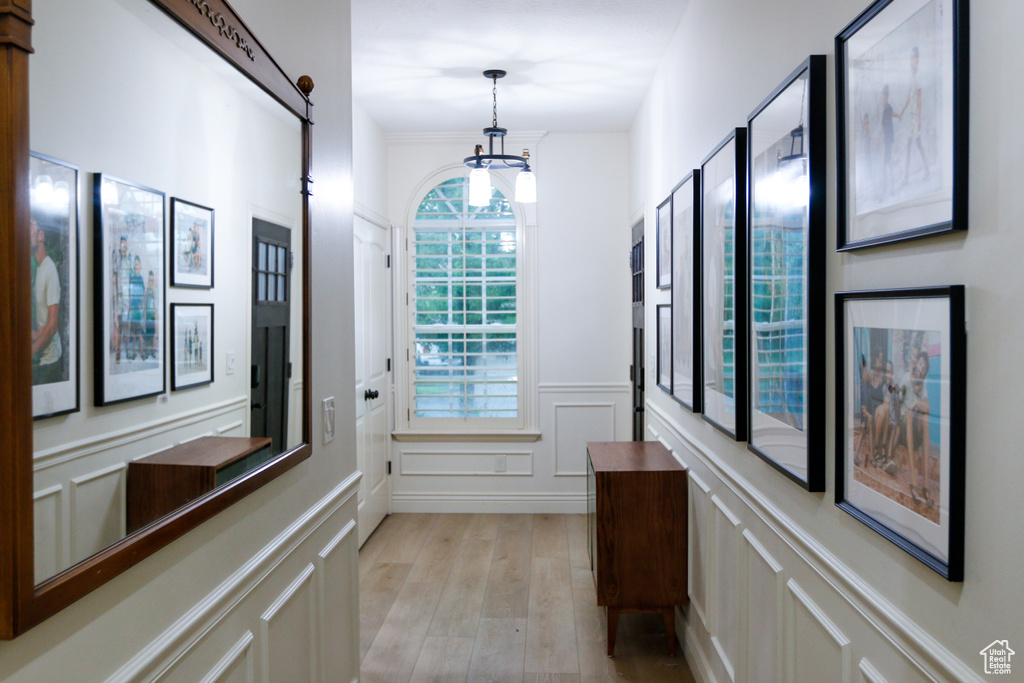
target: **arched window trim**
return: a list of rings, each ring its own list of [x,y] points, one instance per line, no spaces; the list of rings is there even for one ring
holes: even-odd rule
[[[517,330],[519,416],[514,420],[477,418],[459,419],[439,418],[435,419],[417,418],[413,415],[414,346],[412,273],[413,265],[411,255],[413,228],[418,208],[425,195],[436,186],[452,179],[467,176],[466,168],[461,165],[450,165],[439,169],[423,179],[409,198],[402,225],[396,226],[394,252],[399,255],[400,266],[395,270],[395,291],[403,293],[396,298],[395,341],[396,346],[395,383],[396,417],[393,437],[400,441],[458,440],[475,441],[533,441],[539,439],[537,401],[537,330],[536,251],[534,244],[536,232],[536,205],[510,201],[516,225],[517,243],[517,288],[519,303]],[[491,174],[493,186],[507,198],[514,197],[514,176],[507,178],[499,172]]]

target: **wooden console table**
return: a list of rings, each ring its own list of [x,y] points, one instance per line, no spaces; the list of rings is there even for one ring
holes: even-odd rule
[[[607,607],[607,650],[610,657],[614,652],[619,614],[626,612],[658,612],[663,616],[669,654],[674,655],[676,650],[674,607],[687,604],[687,483],[685,470],[664,446],[657,442],[589,442],[588,447],[588,546],[597,592],[598,605]]]
[[[270,451],[272,439],[268,437],[241,437],[205,436],[129,463],[127,487],[127,532],[130,533],[160,518],[269,459],[273,455]]]

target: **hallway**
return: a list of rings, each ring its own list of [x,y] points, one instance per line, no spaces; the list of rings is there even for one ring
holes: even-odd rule
[[[359,552],[362,682],[367,683],[490,681],[497,683],[595,683],[631,681],[689,683],[694,680],[683,656],[668,658],[659,614],[621,616],[615,658],[607,658],[605,609],[598,607],[586,547],[586,519],[585,515],[507,514],[395,514],[385,519]]]

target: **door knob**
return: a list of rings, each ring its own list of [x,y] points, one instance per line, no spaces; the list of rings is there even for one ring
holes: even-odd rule
[[[265,406],[265,404],[261,402],[257,402],[253,401],[251,404],[251,408],[254,409],[263,409]]]

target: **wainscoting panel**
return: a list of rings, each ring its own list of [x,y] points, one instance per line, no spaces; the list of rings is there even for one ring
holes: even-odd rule
[[[583,514],[586,509],[586,442],[624,440],[631,435],[631,385],[627,383],[581,383],[565,384],[541,383],[536,394],[537,425],[526,433],[492,434],[479,438],[471,434],[460,434],[440,439],[428,434],[416,442],[411,435],[402,435],[390,445],[394,466],[390,484],[392,488],[392,511],[400,513],[528,513]],[[505,472],[498,472],[497,456],[504,456]]]
[[[66,545],[62,539],[66,534],[64,527],[63,500],[64,486],[56,485],[34,493],[33,499],[35,558],[35,578],[36,584],[53,575],[69,564],[65,553]]]
[[[268,683],[291,680],[300,681],[316,681],[317,677],[318,642],[320,631],[316,616],[317,606],[314,584],[315,567],[310,563],[277,598],[262,615],[260,628],[263,682]]]
[[[707,502],[710,495],[710,488],[691,470],[688,474],[690,485],[688,498],[689,502],[689,532],[688,549],[689,581],[688,592],[692,609],[700,619],[708,633],[714,633],[709,619],[706,596],[709,592],[709,585],[711,577],[709,563],[713,556],[707,522],[708,515]]]
[[[72,479],[70,489],[71,508],[70,527],[72,541],[71,560],[77,562],[92,555],[122,538],[126,531],[126,486],[127,464],[121,463]]]
[[[744,530],[746,577],[742,583],[745,587],[745,610],[747,623],[745,642],[746,675],[743,680],[752,683],[763,681],[781,681],[783,677],[783,636],[784,632],[783,603],[784,574],[781,566],[764,548],[749,530]]]
[[[697,437],[705,427],[690,433],[663,407],[649,402],[646,407],[648,437],[663,442],[688,469],[690,501],[689,545],[690,608],[680,611],[680,630],[696,681],[722,683],[731,681],[757,683],[777,681],[847,683],[852,681],[951,682],[982,682],[976,663],[961,661],[927,632],[928,625],[914,622],[854,572]],[[813,496],[793,487],[793,496]]]
[[[731,681],[736,681],[736,664],[739,660],[740,634],[740,606],[745,602],[738,576],[739,570],[742,565],[740,542],[742,529],[739,520],[725,505],[716,494],[711,498],[714,509],[715,548],[714,567],[709,571],[714,577],[713,635],[711,640]]]
[[[615,404],[611,402],[573,403],[558,402],[553,404],[555,428],[555,469],[554,476],[574,476],[583,477],[587,476],[586,451],[586,443],[590,441],[615,441]]]
[[[315,561],[320,599],[321,670],[335,672],[336,680],[349,682],[358,678],[359,647],[358,570],[358,538],[354,521],[350,521],[317,555]]]
[[[834,681],[838,683],[850,683],[851,645],[850,641],[806,593],[795,580],[790,579],[786,584],[789,593],[788,624],[786,629],[787,651],[787,681],[791,683],[806,681]]]
[[[202,679],[201,683],[254,683],[254,662],[253,645],[254,637],[251,631],[247,631],[243,637],[232,647],[209,673]]]
[[[193,410],[151,422],[39,451],[33,455],[36,573],[37,581],[47,578],[104,548],[123,537],[126,527],[126,505],[127,463],[156,453],[175,445],[209,435],[241,436],[246,433],[248,417],[248,398],[240,397],[214,405],[205,410]]]
[[[534,455],[532,451],[513,451],[507,450],[482,452],[465,450],[427,451],[416,451],[401,449],[399,457],[400,473],[404,476],[483,476],[532,476]],[[496,472],[496,460],[497,456],[505,456],[506,472]]]
[[[109,679],[118,682],[194,683],[198,681],[296,681],[349,683],[358,680],[358,558],[356,526],[357,504],[356,492],[362,477],[357,471],[304,513],[207,596]]]

